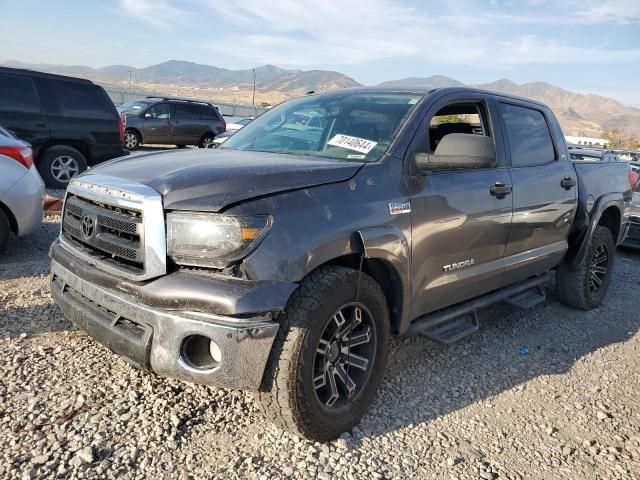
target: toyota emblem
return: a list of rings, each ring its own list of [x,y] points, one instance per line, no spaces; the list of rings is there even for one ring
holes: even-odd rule
[[[87,215],[82,217],[81,226],[83,235],[87,240],[93,235],[95,227],[94,220],[91,216]]]

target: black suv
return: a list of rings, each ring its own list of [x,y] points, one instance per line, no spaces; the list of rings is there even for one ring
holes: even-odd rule
[[[202,148],[210,146],[214,138],[226,130],[226,123],[222,116],[214,105],[204,102],[184,99],[153,97],[147,97],[143,99],[129,101],[118,108],[118,112],[126,114],[126,127],[124,139],[124,146],[131,151],[141,144],[154,144],[175,145],[182,147],[189,145],[197,145]]]
[[[102,88],[88,80],[0,66],[0,123],[33,146],[35,162],[41,175],[48,186],[56,188],[65,188],[72,176],[91,166],[127,153],[122,147],[124,133],[123,124],[113,103]]]

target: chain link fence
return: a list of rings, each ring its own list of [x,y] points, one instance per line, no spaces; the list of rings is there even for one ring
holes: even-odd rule
[[[190,99],[204,101],[217,105],[221,113],[226,116],[242,116],[240,117],[256,116],[268,109],[260,107],[255,107],[251,105],[223,102],[216,102],[215,100],[192,97],[187,97]],[[165,96],[169,98],[176,96],[155,92],[134,91],[114,88],[110,86],[102,85],[106,92],[117,107],[118,106],[132,100],[151,95],[161,97]]]

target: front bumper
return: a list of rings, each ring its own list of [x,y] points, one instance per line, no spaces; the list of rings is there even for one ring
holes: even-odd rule
[[[173,311],[146,306],[134,297],[125,293],[102,287],[85,280],[54,259],[51,268],[52,273],[51,288],[53,299],[59,305],[66,317],[97,340],[135,365],[160,375],[195,383],[242,389],[255,389],[259,387],[272,344],[279,326],[268,313],[256,316],[237,318],[207,313]],[[184,339],[193,335],[200,335],[208,338],[217,344],[221,353],[221,361],[213,368],[201,369],[193,367],[183,356]]]

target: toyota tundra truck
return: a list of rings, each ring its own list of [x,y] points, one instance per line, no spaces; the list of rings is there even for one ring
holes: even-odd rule
[[[254,390],[256,402],[268,420],[293,433],[319,442],[331,439],[355,426],[368,409],[383,378],[391,334],[420,336],[446,344],[479,330],[479,310],[500,301],[525,309],[545,300],[544,285],[554,279],[557,299],[572,307],[589,310],[602,304],[611,280],[616,246],[625,239],[631,196],[626,163],[571,162],[559,123],[549,108],[534,101],[469,88],[413,89],[362,88],[310,95],[290,100],[265,112],[215,150],[158,152],[110,161],[72,179],[66,193],[60,234],[51,247],[52,295],[64,314],[79,328],[135,366],[159,375],[217,387]],[[314,128],[302,128],[296,123],[301,117],[318,119]]]

